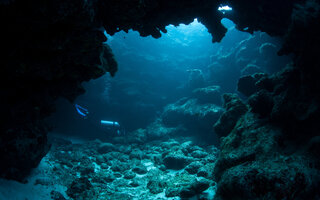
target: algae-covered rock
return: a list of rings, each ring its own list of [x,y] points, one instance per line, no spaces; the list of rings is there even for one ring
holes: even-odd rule
[[[199,150],[197,150],[190,153],[190,155],[194,158],[201,158],[199,159],[204,158],[209,155],[208,154],[208,153],[204,152],[206,151]]]
[[[315,163],[310,155],[304,155],[299,152],[288,154],[281,147],[282,130],[265,122],[261,123],[254,114],[248,113],[240,118],[239,122],[229,135],[222,140],[221,147],[221,152],[214,169],[215,180],[218,181],[217,198],[229,199],[235,197],[245,199],[260,199],[264,198],[271,199],[285,199],[289,198],[296,199],[305,199],[305,195],[316,196],[315,189],[320,182],[319,175],[319,171],[311,166],[310,163]]]
[[[204,178],[198,178],[195,176],[188,173],[181,173],[167,179],[166,197],[171,197],[178,196],[183,199],[191,198],[192,197],[200,194],[204,191],[209,188],[210,184],[213,184],[213,181],[208,180]]]
[[[181,189],[176,187],[170,187],[166,189],[165,194],[166,197],[172,197],[179,196]]]
[[[119,172],[121,173],[125,171],[126,170],[130,169],[130,165],[127,163],[121,162],[117,160],[116,160],[112,162],[111,170],[114,172]]]
[[[163,179],[159,177],[154,177],[150,179],[147,184],[147,187],[152,194],[157,194],[162,192],[167,184],[164,179]]]
[[[115,173],[107,173],[104,177],[105,181],[109,183],[112,182],[117,178],[114,174]]]
[[[183,153],[178,151],[179,152],[172,152],[165,156],[163,160],[164,165],[169,169],[173,169],[177,170],[182,169],[187,166],[187,165],[193,161],[194,160],[190,157],[185,156]]]
[[[66,192],[68,196],[74,199],[80,200],[95,199],[96,194],[94,189],[91,183],[87,178],[83,177],[75,180],[74,180],[68,188]]]
[[[204,179],[200,179],[198,180],[194,180],[196,181],[192,182],[187,186],[182,188],[179,194],[180,197],[183,198],[189,198],[201,193],[206,190],[210,187],[210,182],[208,180]]]
[[[189,174],[197,174],[199,170],[203,165],[201,162],[197,161],[195,162],[193,162],[188,165],[185,169]]]

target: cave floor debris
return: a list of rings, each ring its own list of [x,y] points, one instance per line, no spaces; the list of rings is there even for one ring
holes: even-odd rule
[[[186,139],[171,139],[159,141],[153,141],[142,144],[129,144],[119,143],[115,144],[102,142],[98,140],[75,143],[65,140],[56,138],[53,142],[50,152],[43,158],[38,168],[34,170],[27,183],[24,184],[12,181],[0,180],[3,189],[0,193],[0,199],[5,199],[9,197],[13,200],[16,199],[44,199],[48,200],[49,197],[54,200],[73,199],[138,199],[168,199],[172,200],[181,199],[213,199],[216,189],[216,185],[212,178],[212,173],[218,152],[217,148],[213,146],[201,147]]]

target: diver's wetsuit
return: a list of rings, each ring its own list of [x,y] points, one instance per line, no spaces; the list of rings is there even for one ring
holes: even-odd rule
[[[98,123],[98,120],[93,120],[91,116],[89,119],[89,110],[77,104],[73,105],[75,106],[76,110],[80,116],[87,120],[96,127],[98,127],[98,129],[103,131],[104,132],[111,132],[113,136],[114,135],[120,135],[125,133],[124,129],[122,128],[118,122],[112,121],[100,120],[100,123]]]

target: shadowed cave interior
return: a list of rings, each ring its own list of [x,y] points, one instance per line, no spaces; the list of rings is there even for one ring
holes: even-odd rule
[[[0,141],[0,199],[198,199],[320,199],[319,189],[319,159],[320,145],[318,124],[320,119],[319,96],[319,16],[320,8],[318,0],[296,1],[242,1],[190,0],[185,1],[133,0],[107,0],[35,1],[8,0],[0,2],[0,19],[3,25],[1,36],[1,47],[4,53],[0,62],[3,81],[1,87],[2,119]]]

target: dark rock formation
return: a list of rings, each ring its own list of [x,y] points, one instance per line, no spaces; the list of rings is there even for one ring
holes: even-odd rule
[[[200,88],[196,89],[192,92],[192,96],[198,100],[200,104],[201,103],[208,103],[212,104],[221,105],[221,97],[220,86],[211,86],[204,88]]]
[[[239,120],[236,126],[228,136],[224,138],[221,144],[221,153],[214,172],[218,184],[217,199],[263,199],[318,199],[320,195],[318,190],[320,179],[319,159],[317,155],[319,133],[318,129],[319,119],[319,96],[318,92],[320,87],[319,76],[319,59],[315,59],[317,54],[320,42],[316,35],[320,33],[319,26],[320,20],[320,7],[318,1],[305,1],[295,7],[289,20],[290,27],[286,35],[285,44],[280,53],[295,53],[294,65],[274,75],[264,78],[254,85],[259,85],[257,92],[249,98],[250,109],[254,114],[248,112]]]
[[[218,119],[222,111],[221,107],[214,104],[200,104],[197,99],[192,99],[184,98],[173,104],[168,105],[165,109],[162,115],[162,120],[163,124],[169,127],[173,127],[182,126],[186,128],[189,135],[197,133],[201,137],[205,137],[208,141],[208,137],[212,137],[213,133],[212,132],[212,126]]]
[[[264,90],[260,90],[260,91],[249,97],[248,102],[249,106],[250,104],[251,112],[260,114],[261,117],[267,117],[270,113],[272,110],[274,104],[272,96],[268,91]]]
[[[258,86],[256,85],[258,81],[268,75],[261,73],[256,73],[256,74],[244,76],[240,78],[238,82],[238,86],[237,90],[243,94],[247,96],[249,96],[258,91]]]
[[[66,199],[60,192],[52,190],[50,193],[51,197],[51,199],[56,200],[66,200]]]
[[[252,75],[256,73],[261,73],[263,72],[259,66],[251,64],[248,64],[246,67],[241,70],[241,75],[243,76]]]
[[[163,160],[165,166],[169,169],[173,169],[177,170],[182,169],[192,162],[192,158],[184,155],[183,153],[178,151],[179,152],[173,152],[165,156]]]
[[[294,199],[300,199],[309,198],[314,199],[319,182],[319,172],[312,167],[316,162],[311,156],[300,152],[289,155],[284,152],[279,146],[279,141],[282,136],[282,130],[276,127],[265,124],[261,124],[252,114],[246,114],[228,136],[224,138],[221,145],[222,149],[220,156],[216,165],[214,174],[218,183],[218,197],[225,199],[231,199],[235,197],[246,199],[266,198],[271,199],[281,199],[290,197]]]
[[[0,144],[0,154],[2,162],[0,166],[0,173],[1,177],[8,178],[13,178],[16,180],[22,180],[28,174],[30,169],[36,167],[42,158],[48,151],[50,147],[47,142],[46,129],[41,124],[35,123],[31,123],[27,125],[18,125],[7,130],[1,133]]]
[[[79,178],[73,181],[69,187],[66,192],[68,196],[74,199],[84,200],[87,199],[94,199],[95,197],[95,192],[91,183],[87,178],[83,177],[81,178]]]
[[[5,120],[1,123],[0,158],[5,165],[0,166],[1,176],[20,180],[29,172],[31,168],[35,167],[46,153],[49,147],[46,141],[46,130],[41,120],[54,111],[54,101],[59,97],[64,97],[72,101],[80,94],[85,92],[80,83],[105,74],[108,70],[113,76],[117,69],[117,65],[109,48],[103,43],[107,39],[99,28],[100,24],[96,21],[93,3],[87,3],[83,1],[72,1],[67,2],[59,1],[42,2],[38,1],[27,2],[21,1],[13,1],[5,5],[0,5],[2,30],[1,35],[1,47],[2,53],[1,66],[2,81],[6,84],[1,86],[1,105],[4,105],[2,111]]]
[[[226,110],[220,117],[218,121],[214,124],[214,128],[215,132],[219,137],[223,137],[229,134],[236,124],[238,120],[242,115],[246,113],[248,109],[247,107],[240,99],[236,94],[229,94],[229,93],[223,95],[224,103],[224,107]]]
[[[210,184],[209,181],[208,181],[204,179],[200,179],[199,181],[195,180],[195,181],[190,183],[187,187],[182,188],[179,195],[182,199],[185,198],[190,198],[198,194],[199,194],[209,188]]]

